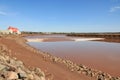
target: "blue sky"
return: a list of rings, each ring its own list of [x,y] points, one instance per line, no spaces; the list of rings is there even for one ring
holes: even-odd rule
[[[22,31],[28,31],[47,32],[120,32],[120,0],[0,0],[0,29],[7,29],[8,26],[14,26],[18,28]]]

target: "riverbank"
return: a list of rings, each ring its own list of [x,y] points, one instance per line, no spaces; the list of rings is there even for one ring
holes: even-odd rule
[[[47,57],[44,53],[33,48],[25,44],[26,40],[25,41],[22,37],[18,36],[8,36],[0,38],[0,43],[4,44],[10,51],[11,49],[11,54],[10,52],[9,56],[14,57],[15,57],[20,60],[24,62],[24,64],[28,67],[37,67],[41,69],[43,71],[44,71],[46,78],[46,80],[88,80],[92,78],[90,77],[88,77],[82,74],[78,74],[74,72],[72,72],[67,68],[63,65],[64,64],[54,62],[48,58]],[[94,78],[93,80],[95,80]]]
[[[99,80],[105,78],[108,80],[111,79],[120,80],[116,78],[119,78],[117,77],[113,77],[108,74],[101,71],[100,71],[93,69],[87,67],[83,65],[79,65],[72,62],[68,60],[64,60],[60,58],[53,56],[50,55],[50,54],[43,52],[40,51],[34,48],[33,48],[26,44],[26,40],[19,36],[5,36],[7,37],[2,37],[0,38],[0,42],[5,45],[6,45],[7,48],[10,49],[11,53],[10,52],[9,56],[18,58],[19,60],[23,61],[26,66],[29,67],[37,67],[41,68],[41,70],[45,72],[46,80],[97,80],[95,79]]]
[[[0,42],[0,80],[45,80],[45,74],[39,69],[41,68],[33,68],[35,67],[31,68],[26,68],[23,62],[14,57],[15,58],[13,58],[7,55],[10,53],[10,50],[6,48],[6,46],[1,44]]]

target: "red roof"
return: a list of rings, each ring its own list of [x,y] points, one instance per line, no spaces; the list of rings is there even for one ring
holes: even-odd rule
[[[9,26],[8,30],[12,30],[13,32],[17,32],[18,30],[18,28],[15,28],[11,26]]]

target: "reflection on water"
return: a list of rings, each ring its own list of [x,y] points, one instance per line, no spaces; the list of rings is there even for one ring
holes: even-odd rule
[[[28,44],[45,52],[51,53],[53,55],[61,57],[67,59],[69,59],[79,64],[84,64],[90,67],[98,69],[109,73],[110,74],[117,76],[119,76],[120,74],[120,43],[109,43],[105,42],[91,41],[77,42],[69,41],[66,41],[62,42],[29,42]]]

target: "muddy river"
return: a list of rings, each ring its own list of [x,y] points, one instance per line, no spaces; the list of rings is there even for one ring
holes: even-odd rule
[[[28,44],[36,48],[41,50],[42,51],[50,53],[52,55],[60,57],[66,59],[68,59],[78,64],[83,64],[91,68],[94,68],[105,72],[110,74],[114,76],[120,76],[120,43],[116,43],[112,42],[112,43],[107,42],[95,41],[76,41],[78,42],[72,41],[65,41],[67,40],[57,41],[58,42],[54,41],[52,42],[48,40],[47,42],[28,42]],[[45,37],[50,38],[56,38],[56,40],[58,36],[54,36],[56,35],[52,36],[42,36],[26,37],[29,38],[47,38]],[[62,37],[60,38],[64,38],[67,36],[61,35],[63,36],[59,36],[59,38]]]

